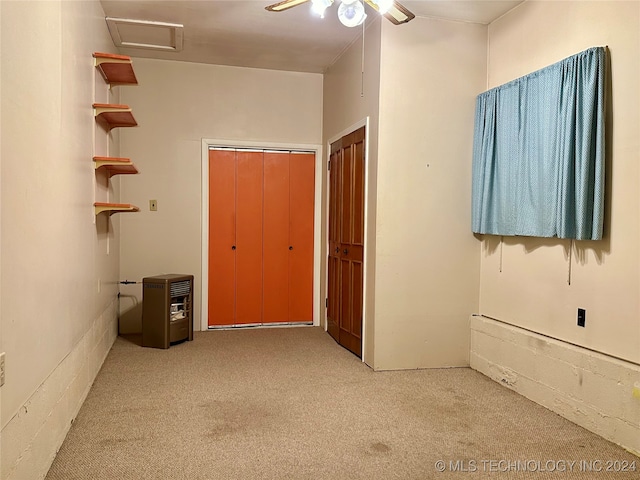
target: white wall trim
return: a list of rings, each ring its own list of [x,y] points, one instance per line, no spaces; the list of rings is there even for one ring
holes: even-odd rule
[[[471,342],[470,363],[472,368],[569,420],[640,456],[640,369],[638,365],[482,316],[472,316],[470,320],[471,328]]]
[[[202,240],[201,245],[201,290],[200,294],[201,304],[201,331],[208,330],[208,269],[209,193],[209,170],[208,166],[209,148],[213,146],[262,150],[290,150],[309,151],[315,153],[315,190],[314,213],[314,251],[313,326],[319,326],[324,304],[320,298],[321,247],[322,197],[323,152],[322,145],[279,142],[246,141],[236,140],[203,138],[201,142],[201,196],[202,200],[201,209],[202,214],[201,221]]]
[[[369,235],[368,220],[369,207],[367,199],[369,198],[369,167],[370,163],[369,158],[370,124],[370,117],[367,116],[335,135],[329,138],[326,147],[326,158],[328,163],[331,153],[331,144],[362,127],[365,127],[365,156],[364,160],[365,164],[364,193],[365,202],[364,207],[364,237],[365,239],[363,253],[363,308],[362,331],[362,352],[361,359],[363,363],[367,363],[364,345],[366,345],[367,325],[366,310],[367,300],[369,293],[367,288],[368,268],[367,256],[368,250],[368,244],[367,240]],[[328,187],[327,189],[327,201],[326,210],[327,214],[325,220],[327,224],[326,233],[324,240],[328,252],[328,245],[329,241],[328,234],[329,209],[328,206],[329,200]],[[325,280],[325,291],[328,291],[328,274]],[[327,328],[327,322],[325,322],[325,331]]]

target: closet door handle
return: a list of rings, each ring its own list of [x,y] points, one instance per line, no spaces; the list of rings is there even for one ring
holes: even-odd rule
[[[289,249],[290,251],[293,250],[293,246],[289,246]]]
[[[343,252],[343,254],[347,255],[349,251],[347,250],[349,249],[344,249]]]
[[[339,253],[340,250],[339,247],[336,247],[336,249],[335,253]]]
[[[231,248],[232,250],[236,250],[236,246],[234,244]]]

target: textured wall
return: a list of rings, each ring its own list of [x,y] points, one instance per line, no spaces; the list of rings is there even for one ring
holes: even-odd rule
[[[480,316],[472,316],[471,321],[471,367],[579,425],[640,455],[640,366],[559,341]]]

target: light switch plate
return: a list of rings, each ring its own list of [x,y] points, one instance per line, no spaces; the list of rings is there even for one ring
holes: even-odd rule
[[[150,200],[149,203],[149,207],[150,211],[157,211],[157,200]]]

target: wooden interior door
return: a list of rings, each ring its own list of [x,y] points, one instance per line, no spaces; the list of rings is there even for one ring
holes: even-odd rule
[[[336,148],[334,152],[333,146],[329,162],[329,191],[328,260],[327,272],[328,278],[327,301],[327,329],[329,334],[339,343],[339,335],[340,329],[339,325],[340,317],[339,313],[340,303],[340,243],[339,232],[340,210],[341,199],[340,194],[342,154],[342,149]]]
[[[362,353],[363,283],[364,249],[364,152],[365,129],[363,127],[332,144],[331,148],[329,182],[329,243],[328,266],[328,301],[327,310],[328,332],[338,343],[360,357]]]

